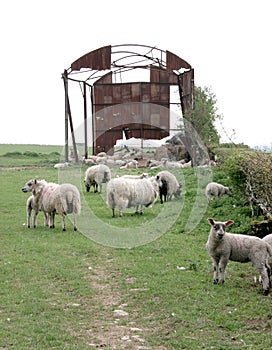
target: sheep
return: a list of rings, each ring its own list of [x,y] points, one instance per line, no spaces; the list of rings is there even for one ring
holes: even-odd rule
[[[102,193],[102,185],[103,183],[107,183],[111,178],[111,174],[110,170],[108,166],[104,164],[98,164],[100,165],[95,165],[90,167],[86,170],[85,175],[84,184],[85,182],[86,191],[88,192],[90,191],[90,187],[93,186],[94,188],[94,193],[98,193],[98,185],[100,189],[100,193]]]
[[[269,261],[272,256],[272,249],[268,244],[258,237],[239,234],[226,233],[226,228],[234,223],[230,220],[225,222],[214,221],[211,217],[208,220],[211,226],[210,233],[206,244],[206,248],[213,261],[214,274],[213,279],[214,284],[220,283],[223,284],[225,280],[225,270],[229,260],[243,263],[251,261],[259,273],[262,279],[264,294],[268,295],[271,283],[270,282],[270,274]],[[220,280],[217,278],[220,270]]]
[[[205,192],[209,205],[211,201],[212,196],[215,200],[216,197],[220,199],[224,194],[231,196],[232,195],[231,192],[230,188],[223,185],[215,182],[212,182],[207,184]]]
[[[134,159],[133,160],[129,160],[125,165],[121,166],[120,165],[120,169],[137,169],[138,167],[138,161]]]
[[[161,183],[159,187],[160,189],[160,195],[161,203],[163,203],[162,197],[163,198],[164,196],[165,201],[169,201],[171,200],[173,195],[176,197],[180,196],[181,190],[181,185],[177,180],[176,176],[170,172],[166,170],[164,170],[157,173],[156,178],[161,181]]]
[[[54,168],[58,169],[61,168],[66,168],[70,166],[71,166],[71,164],[67,162],[63,162],[65,163],[58,163],[54,165]]]
[[[123,217],[123,210],[127,208],[134,207],[136,208],[136,214],[140,206],[140,214],[143,215],[143,207],[151,207],[156,200],[157,199],[159,190],[157,181],[153,178],[147,179],[146,178],[140,179],[133,179],[118,177],[110,180],[107,187],[107,203],[108,207],[112,210],[112,217],[115,217],[115,208],[117,208],[119,212],[119,217]]]
[[[261,239],[264,241],[272,247],[272,234],[269,234],[264,237]],[[272,272],[272,257],[270,260],[269,258],[270,273]],[[259,279],[260,281],[261,283],[261,275]]]
[[[149,176],[149,174],[147,173],[143,173],[139,175],[126,174],[121,176],[122,178],[135,179],[139,179],[148,178]]]
[[[32,211],[34,211],[33,220],[33,227],[36,228],[37,218],[37,216],[39,212],[39,208],[35,205],[34,200],[34,196],[32,195],[27,199],[26,203],[27,221],[27,227],[30,228],[31,224],[31,215]],[[44,213],[44,225],[47,226],[48,226],[48,217],[47,213]]]
[[[81,205],[80,200],[80,195],[77,187],[73,185],[68,183],[59,185],[54,183],[49,183],[44,180],[38,180],[34,179],[28,181],[22,189],[23,192],[32,192],[34,198],[33,201],[35,207],[43,211],[48,214],[50,228],[54,228],[54,218],[56,213],[62,215],[62,227],[63,231],[66,231],[66,227],[65,218],[67,214],[73,214],[74,231],[78,230],[77,229],[76,224],[76,214],[80,214]]]

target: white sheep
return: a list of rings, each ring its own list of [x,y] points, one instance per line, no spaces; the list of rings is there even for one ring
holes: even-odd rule
[[[272,234],[269,234],[264,237],[261,239],[264,241],[272,247]],[[272,257],[270,260],[269,258],[270,273],[271,275],[272,269]],[[261,281],[261,278],[260,279]]]
[[[27,199],[26,203],[27,221],[27,227],[30,228],[31,224],[31,215],[32,211],[34,211],[33,220],[33,227],[36,228],[37,224],[37,216],[39,212],[39,208],[35,205],[34,200],[34,196],[32,195]],[[47,213],[44,213],[44,225],[47,226],[48,226],[48,217]]]
[[[110,170],[108,166],[104,164],[98,164],[100,165],[95,165],[88,168],[85,173],[84,184],[85,182],[86,191],[88,192],[90,191],[90,187],[93,186],[94,188],[94,193],[98,192],[98,185],[100,189],[100,193],[102,193],[102,185],[103,183],[107,183],[111,178],[111,174]]]
[[[139,179],[148,178],[149,176],[149,174],[147,173],[143,173],[139,175],[127,174],[125,174],[121,176],[122,178],[135,179]]]
[[[138,167],[138,161],[133,159],[134,160],[129,160],[126,164],[120,167],[120,169],[137,169]]]
[[[223,185],[215,182],[212,182],[207,184],[205,192],[209,205],[211,201],[212,196],[214,198],[212,199],[219,198],[219,199],[225,194],[231,196],[231,192],[230,188]]]
[[[59,185],[54,183],[49,183],[44,180],[38,180],[34,179],[27,182],[22,189],[23,192],[32,192],[34,198],[33,201],[35,207],[43,211],[48,214],[49,220],[49,224],[50,228],[55,228],[54,221],[55,214],[58,214],[62,216],[62,228],[64,232],[66,228],[65,218],[67,214],[73,214],[74,231],[78,230],[77,229],[76,224],[76,215],[80,213],[81,206],[80,199],[80,195],[77,187],[73,185],[68,183]]]
[[[262,278],[262,282],[265,296],[269,293],[270,285],[270,274],[269,261],[272,256],[272,249],[268,244],[258,237],[239,234],[226,233],[226,227],[232,225],[234,221],[228,221],[224,222],[214,221],[211,217],[208,220],[211,226],[210,233],[206,244],[206,248],[213,261],[214,274],[213,281],[214,284],[220,283],[223,284],[225,280],[225,270],[229,260],[244,263],[251,261]],[[218,280],[219,270],[220,272],[220,280]]]
[[[126,208],[135,207],[137,213],[140,206],[140,214],[143,215],[143,207],[151,207],[156,200],[157,199],[159,190],[157,181],[153,179],[133,179],[118,177],[110,180],[107,186],[107,203],[108,207],[112,210],[112,217],[116,216],[115,215],[115,209],[118,209],[119,213],[119,217],[122,217],[123,213]]]
[[[180,196],[181,190],[181,185],[178,181],[175,175],[170,172],[166,170],[165,170],[158,172],[156,176],[158,180],[162,181],[161,182],[159,188],[160,186],[160,195],[161,203],[163,203],[163,195],[166,202],[171,200],[173,195],[176,197]]]

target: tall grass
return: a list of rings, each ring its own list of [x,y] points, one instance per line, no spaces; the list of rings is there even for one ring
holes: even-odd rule
[[[173,200],[174,205],[182,204],[179,216],[166,232],[149,243],[130,248],[115,248],[100,244],[80,232],[73,232],[73,225],[68,219],[66,232],[61,232],[61,219],[57,216],[55,230],[43,227],[43,216],[38,214],[38,227],[27,229],[25,208],[26,196],[20,189],[30,178],[42,178],[58,182],[60,173],[44,160],[42,168],[0,168],[1,182],[0,273],[0,349],[90,349],[94,348],[115,349],[212,349],[271,349],[271,329],[272,325],[271,296],[263,297],[261,285],[254,282],[255,271],[251,265],[230,262],[227,268],[226,281],[223,286],[212,284],[212,262],[205,249],[209,228],[207,217],[223,220],[231,219],[235,221],[232,231],[236,233],[246,233],[250,225],[250,211],[238,197],[223,197],[221,201],[215,201],[204,210],[199,222],[189,234],[186,230],[186,223],[194,205],[198,187],[193,169],[184,169],[183,180],[186,184],[181,198]],[[145,216],[136,216],[126,212],[123,218],[112,218],[103,198],[98,194],[86,193],[82,185],[82,197],[100,220],[116,227],[141,227],[143,222],[152,221],[162,210],[162,205],[158,202],[150,209],[145,209]],[[213,179],[228,185],[228,179],[219,168],[213,171]],[[127,316],[115,317],[114,312],[117,308],[128,312]],[[7,166],[11,160],[6,157],[1,159]],[[31,163],[31,156],[24,160]],[[80,174],[82,180],[85,167]],[[17,150],[22,153],[27,150]]]

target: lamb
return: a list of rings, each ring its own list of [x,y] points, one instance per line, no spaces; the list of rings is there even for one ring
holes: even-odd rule
[[[269,234],[264,237],[261,239],[264,241],[272,247],[272,234]],[[270,273],[272,272],[272,257],[270,260],[269,258]]]
[[[34,200],[34,196],[32,195],[27,199],[26,203],[27,219],[27,227],[30,228],[31,224],[31,215],[32,211],[34,211],[33,220],[33,227],[36,228],[37,224],[37,216],[39,212],[39,208],[36,206],[35,205]],[[48,217],[47,213],[44,213],[44,225],[47,226],[48,226]]]
[[[224,222],[214,221],[211,217],[208,220],[211,226],[210,233],[206,244],[206,248],[213,261],[214,272],[213,283],[216,284],[219,282],[223,284],[225,280],[225,270],[229,260],[243,263],[251,261],[261,276],[264,294],[268,295],[271,284],[270,279],[270,274],[269,261],[272,256],[272,249],[268,243],[257,237],[238,234],[227,233],[225,228],[233,224],[231,220]],[[220,280],[217,279],[220,270]]]
[[[140,214],[143,215],[143,207],[151,207],[156,200],[157,199],[159,190],[157,181],[153,178],[147,179],[146,178],[140,179],[132,179],[119,177],[110,180],[107,187],[107,203],[108,207],[112,210],[112,217],[116,216],[115,215],[115,208],[117,208],[119,212],[119,217],[123,217],[123,210],[127,208],[134,207],[136,208],[136,214],[140,206]]]
[[[231,196],[232,195],[231,192],[230,188],[223,185],[215,182],[210,182],[212,183],[208,183],[208,184],[205,191],[208,202],[210,204],[212,196],[215,200],[216,197],[220,199],[224,194]]]
[[[176,197],[180,196],[181,190],[181,185],[177,180],[176,176],[170,172],[166,170],[164,170],[157,173],[156,178],[161,181],[159,188],[160,190],[160,199],[162,204],[163,202],[163,196],[165,201],[169,201],[171,200],[173,195]]]
[[[110,170],[108,166],[104,164],[98,164],[100,165],[95,165],[88,168],[85,173],[85,177],[84,181],[87,193],[88,192],[90,191],[90,187],[93,186],[94,188],[94,193],[98,193],[98,185],[100,189],[100,193],[102,193],[102,185],[103,183],[107,183],[111,178],[111,174]]]
[[[23,192],[32,192],[33,196],[33,206],[41,210],[48,214],[49,220],[49,224],[50,228],[54,228],[54,218],[56,213],[62,215],[62,227],[63,231],[66,231],[66,227],[65,218],[67,214],[73,214],[74,231],[78,230],[77,229],[76,224],[76,214],[80,214],[81,205],[80,200],[80,195],[77,187],[73,185],[68,183],[59,185],[54,183],[49,183],[44,180],[38,180],[34,179],[28,181],[22,189]]]

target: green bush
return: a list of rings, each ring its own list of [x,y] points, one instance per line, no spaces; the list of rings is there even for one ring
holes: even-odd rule
[[[263,215],[271,219],[272,216],[272,154],[260,151],[245,151],[233,152],[225,161],[223,167],[227,172],[234,186],[245,194],[246,198],[249,203],[253,218],[256,213],[254,206],[257,206]]]

